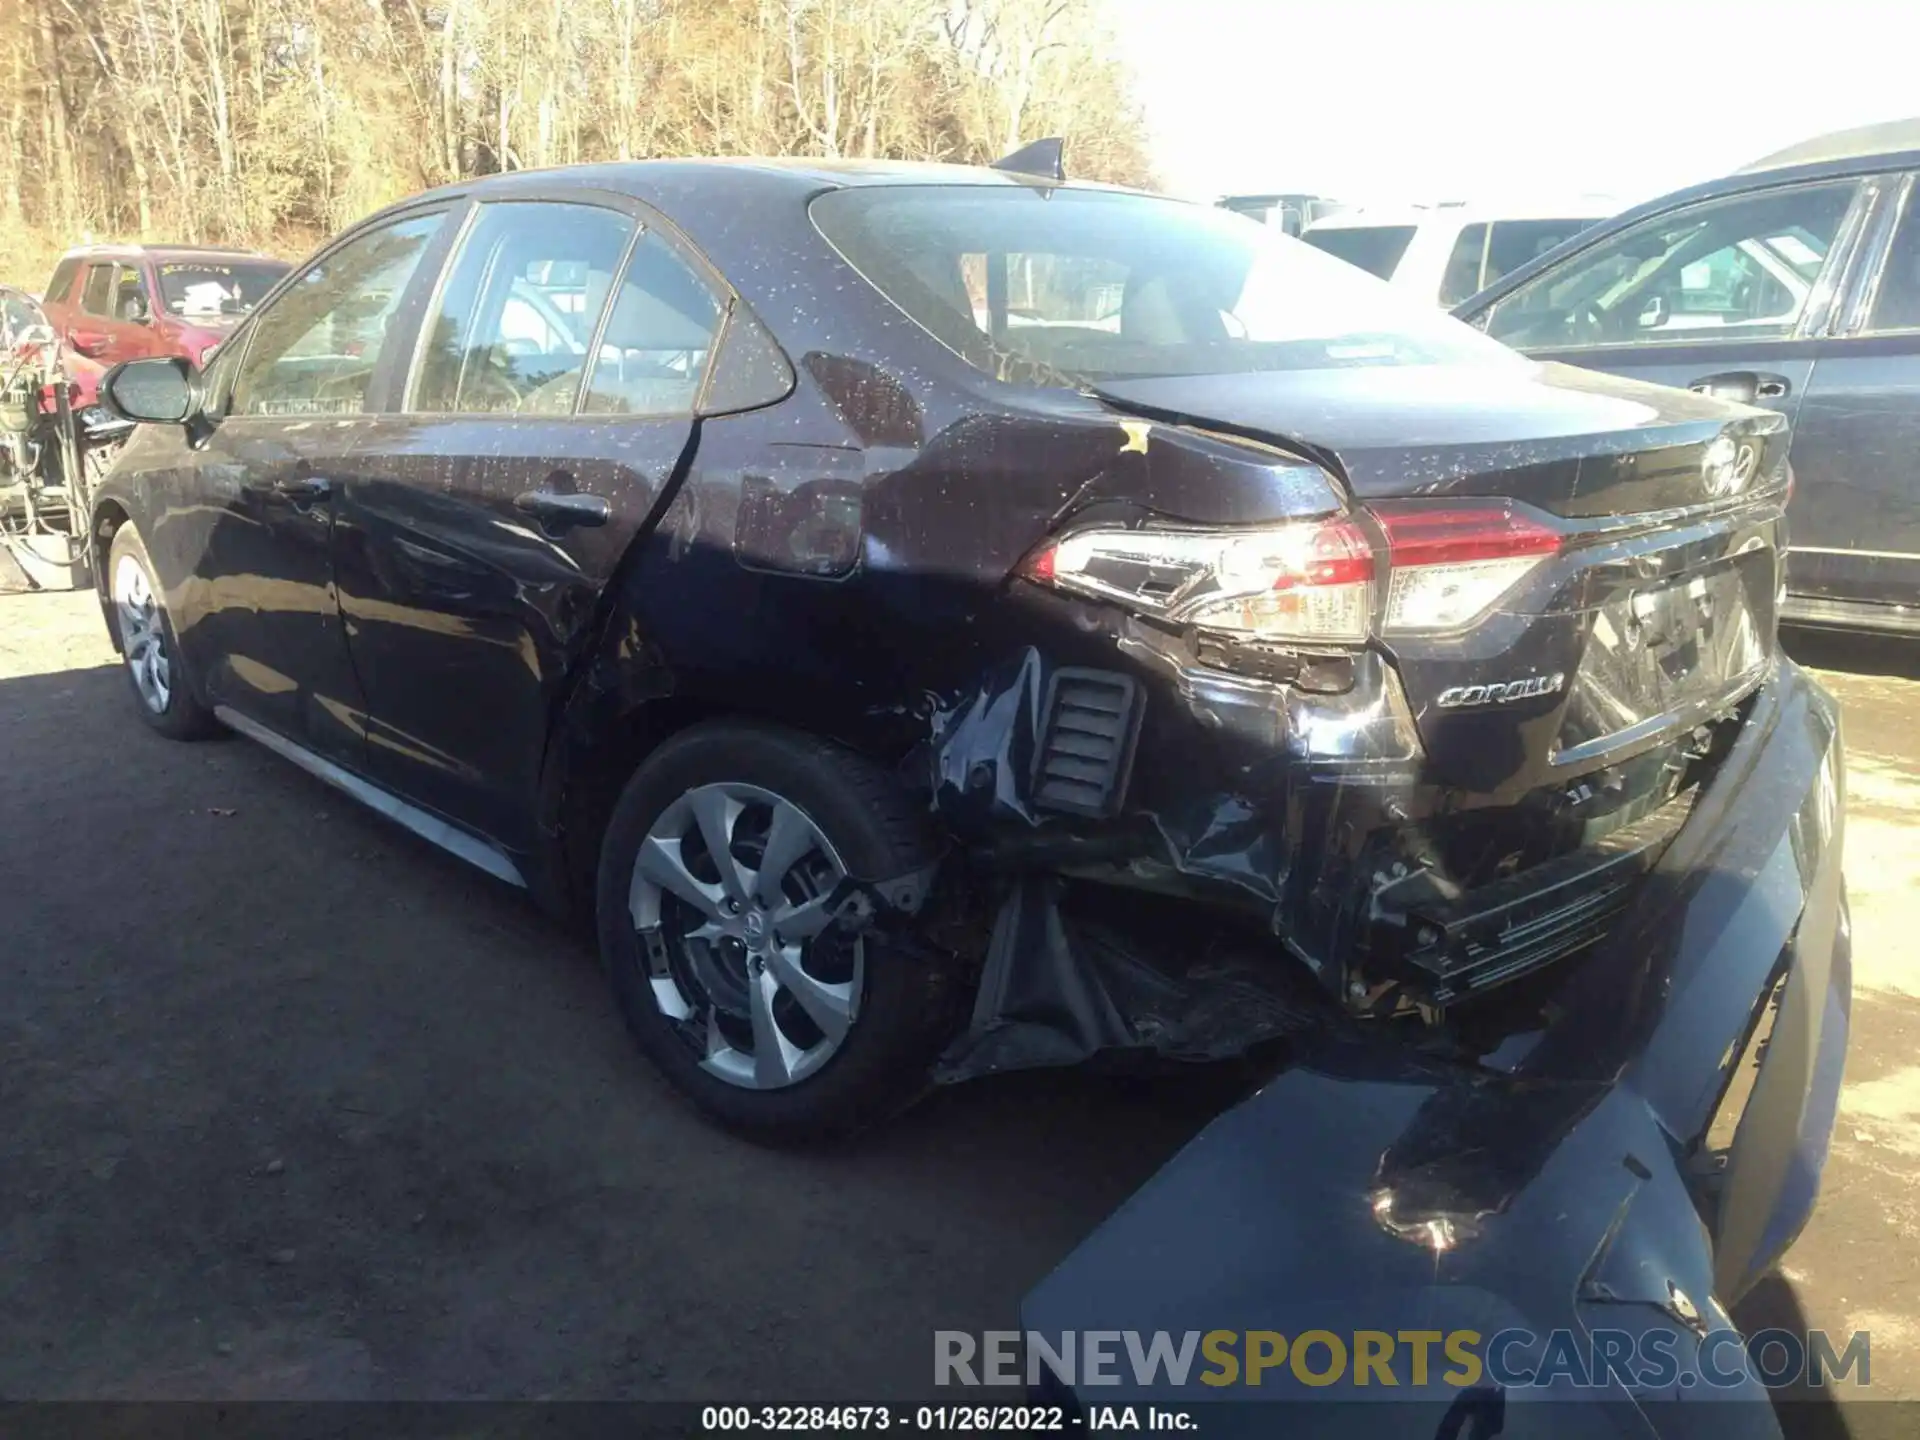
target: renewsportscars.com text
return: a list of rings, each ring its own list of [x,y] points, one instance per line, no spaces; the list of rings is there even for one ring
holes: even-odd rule
[[[1794,1385],[1871,1384],[1869,1332],[1855,1331],[1836,1342],[1823,1331],[1765,1330],[1747,1338],[1730,1329],[1712,1330],[1696,1343],[1672,1331],[1556,1330],[1543,1333],[1514,1328],[1486,1334],[1471,1330],[1308,1330],[1290,1336],[1277,1331],[936,1331],[935,1382],[941,1386],[1038,1385],[1047,1377],[1069,1386],[1206,1387],[1213,1389],[1297,1384],[1312,1387],[1470,1387],[1490,1382],[1506,1388],[1604,1388],[1619,1384],[1636,1390],[1704,1387],[1728,1389],[1757,1382],[1770,1389]]]

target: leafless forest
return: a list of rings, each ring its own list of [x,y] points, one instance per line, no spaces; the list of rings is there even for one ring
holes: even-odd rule
[[[871,156],[980,161],[1041,135],[1065,134],[1076,174],[1135,182],[1148,179],[1144,127],[1099,0],[2,0],[7,148],[0,168],[0,279],[39,288],[57,251],[86,239],[158,239],[259,245],[292,255],[378,205],[423,187],[482,173],[600,159],[707,153]]]

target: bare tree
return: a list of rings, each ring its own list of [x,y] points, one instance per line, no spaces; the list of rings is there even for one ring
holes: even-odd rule
[[[1142,120],[1107,26],[1104,0],[0,0],[0,35],[11,42],[0,228],[17,280],[39,284],[48,256],[85,235],[230,241],[295,251],[383,203],[426,186],[522,166],[693,153],[759,153],[984,161],[1044,132],[1066,135],[1077,173],[1137,183],[1149,179]]]

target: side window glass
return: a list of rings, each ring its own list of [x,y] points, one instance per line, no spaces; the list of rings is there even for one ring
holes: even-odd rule
[[[1461,230],[1444,271],[1439,299],[1442,305],[1451,306],[1470,297],[1482,288],[1481,267],[1487,239],[1487,227],[1483,224],[1470,224]]]
[[[122,265],[115,267],[113,286],[113,318],[124,322],[137,323],[146,319],[149,314],[145,283],[139,271],[133,267]]]
[[[232,412],[232,390],[235,371],[246,349],[245,337],[240,337],[236,343],[222,342],[214,348],[211,358],[205,360],[202,375],[202,389],[205,412],[210,416],[223,417]]]
[[[10,351],[21,342],[21,338],[29,327],[44,323],[36,308],[24,297],[7,294],[0,301],[0,344]]]
[[[74,279],[80,267],[75,259],[63,259],[58,263],[45,293],[47,302],[62,303],[70,301]]]
[[[595,330],[635,226],[630,218],[598,206],[536,202],[498,202],[484,207],[464,238],[424,332],[408,409],[420,412],[570,414],[575,409]]]
[[[734,413],[775,403],[790,394],[796,379],[788,360],[770,334],[742,304],[736,303],[726,325],[712,364],[701,408],[703,415]]]
[[[82,308],[88,313],[104,317],[111,314],[111,293],[114,267],[108,264],[99,264],[89,267],[83,293]]]
[[[1920,185],[1916,185],[1907,198],[1905,213],[1895,233],[1878,283],[1872,313],[1865,333],[1876,333],[1920,329]]]
[[[1491,312],[1487,333],[1519,348],[1575,349],[1620,344],[1689,343],[1712,339],[1774,340],[1791,335],[1802,317],[1857,187],[1848,180],[1728,197],[1648,219],[1546,271],[1504,298]]]
[[[445,215],[437,213],[399,221],[358,237],[327,256],[255,317],[246,357],[235,382],[230,412],[237,415],[350,415],[364,412],[369,385],[380,358],[388,324]]]
[[[722,312],[720,302],[704,279],[662,238],[651,232],[642,234],[624,274],[592,370],[583,409],[586,413],[655,416],[691,415]]]
[[[1589,218],[1541,219],[1499,221],[1494,223],[1487,253],[1485,270],[1479,282],[1481,288],[1491,285],[1505,275],[1572,238],[1595,222]]]

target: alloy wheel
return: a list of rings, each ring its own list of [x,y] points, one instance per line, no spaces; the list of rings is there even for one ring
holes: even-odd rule
[[[726,1083],[753,1090],[785,1089],[816,1073],[840,1049],[858,1018],[865,951],[861,939],[832,928],[847,869],[820,827],[794,802],[760,787],[726,781],[690,789],[661,813],[640,845],[629,888],[629,913],[641,939],[653,1000],[700,1055],[701,1067]]]
[[[122,555],[114,572],[113,591],[123,652],[136,689],[143,703],[157,716],[166,713],[171,699],[171,670],[162,613],[146,570],[133,555]]]

